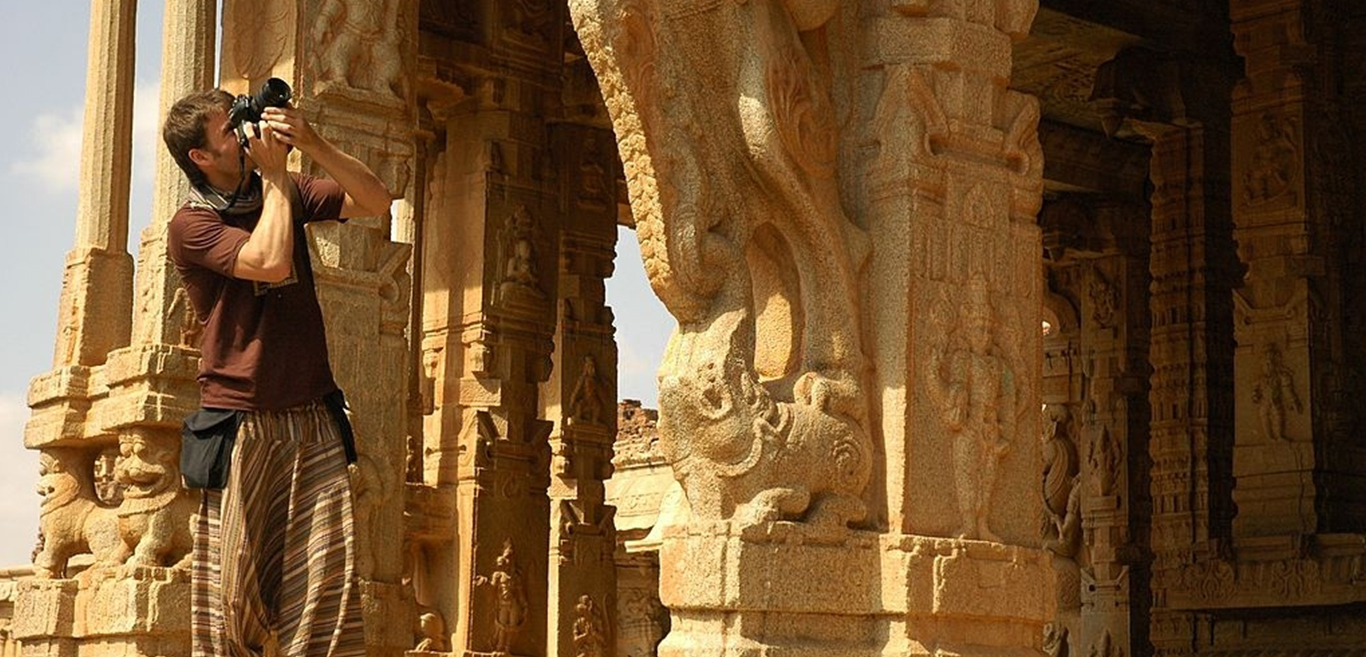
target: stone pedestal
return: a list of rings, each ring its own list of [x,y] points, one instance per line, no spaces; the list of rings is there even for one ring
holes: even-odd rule
[[[660,597],[671,613],[671,630],[657,650],[660,657],[739,657],[753,655],[812,657],[835,655],[879,655],[887,617],[878,618],[883,608],[881,547],[875,532],[816,532],[799,523],[780,522],[740,529],[731,522],[693,522],[666,528],[660,555]]]

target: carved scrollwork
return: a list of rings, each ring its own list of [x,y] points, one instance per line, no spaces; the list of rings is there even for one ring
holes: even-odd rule
[[[798,33],[820,28],[839,6],[829,1],[671,3],[660,0],[571,0],[570,8],[585,51],[597,74],[617,135],[648,278],[680,325],[669,344],[660,378],[660,450],[671,462],[697,519],[733,519],[741,525],[795,519],[839,528],[864,517],[863,493],[871,476],[873,447],[867,431],[857,275],[867,250],[866,235],[844,215],[835,170],[839,140],[830,90],[819,73],[822,53],[809,49]],[[663,49],[656,45],[699,32],[714,34],[716,47]],[[676,89],[696,77],[672,72],[712,70],[705,92]],[[774,358],[757,358],[756,341],[785,345]],[[780,284],[773,284],[773,263],[791,263]],[[765,312],[775,304],[791,312]]]

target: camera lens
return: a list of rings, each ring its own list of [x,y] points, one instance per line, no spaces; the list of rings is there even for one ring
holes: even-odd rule
[[[285,107],[291,99],[291,90],[289,86],[284,80],[272,77],[263,84],[257,95],[257,101],[259,108],[272,107]]]

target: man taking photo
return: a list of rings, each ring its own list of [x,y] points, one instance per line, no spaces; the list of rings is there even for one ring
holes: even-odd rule
[[[356,457],[341,397],[330,368],[322,315],[315,292],[304,227],[307,222],[382,215],[392,199],[382,182],[360,161],[344,153],[315,132],[297,109],[288,106],[261,108],[258,121],[230,120],[235,98],[220,89],[187,95],[168,110],[162,139],[192,185],[191,198],[169,222],[169,251],[201,326],[201,411],[187,419],[182,459],[203,460],[207,470],[182,467],[186,482],[205,489],[193,528],[192,639],[194,657],[239,657],[269,653],[292,657],[359,657],[365,654],[348,465]],[[286,171],[289,148],[297,148],[331,177],[331,181]],[[203,450],[205,436],[219,439],[212,453]]]

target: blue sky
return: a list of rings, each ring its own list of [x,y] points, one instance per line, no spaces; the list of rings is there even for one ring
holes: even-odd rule
[[[0,12],[0,83],[6,101],[0,103],[0,123],[10,128],[0,155],[0,193],[10,210],[1,224],[8,230],[0,243],[0,270],[6,283],[0,286],[0,308],[11,319],[0,323],[0,566],[27,563],[37,535],[36,454],[22,448],[22,427],[29,414],[25,402],[29,379],[51,368],[64,257],[72,245],[77,200],[90,4],[81,0],[59,0],[52,2],[4,2]],[[619,234],[617,268],[608,290],[609,303],[615,308],[620,350],[619,392],[621,397],[643,399],[648,407],[656,400],[654,373],[673,323],[647,285],[633,233],[624,230]],[[130,206],[130,251],[135,254],[140,231],[149,223],[154,149],[159,147],[156,131],[162,2],[138,2],[133,178]]]

